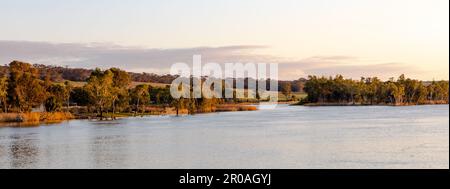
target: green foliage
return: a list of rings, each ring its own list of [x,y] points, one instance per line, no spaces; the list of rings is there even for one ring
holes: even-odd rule
[[[45,104],[46,110],[50,112],[61,111],[62,107],[65,102],[67,102],[68,96],[68,94],[70,94],[69,88],[65,88],[67,87],[65,85],[55,84],[53,85],[51,85],[47,91],[49,96],[46,101]],[[49,106],[51,107],[46,107]]]
[[[4,112],[6,113],[7,111],[7,100],[8,94],[7,90],[8,88],[8,84],[7,77],[3,76],[0,80],[0,104],[2,107]]]
[[[26,63],[13,60],[9,65],[7,72],[0,79],[0,104],[3,111],[27,112],[34,108],[44,104],[47,111],[51,112],[68,110],[71,102],[81,106],[87,106],[88,112],[96,111],[100,117],[126,112],[145,112],[149,105],[154,105],[164,108],[169,106],[175,109],[178,115],[180,110],[187,110],[190,115],[200,112],[211,112],[216,111],[217,105],[226,102],[237,102],[236,89],[232,86],[221,85],[223,89],[232,90],[234,95],[229,99],[208,99],[204,97],[199,99],[187,98],[174,99],[170,93],[170,87],[152,87],[148,85],[139,85],[130,89],[132,77],[125,71],[115,68],[102,71],[98,68],[92,71],[84,87],[74,87],[68,82],[54,83],[57,71],[40,72],[44,68]],[[280,91],[289,100],[300,98],[291,92],[304,90],[308,95],[301,103],[340,103],[363,104],[390,104],[394,105],[448,103],[449,89],[449,81],[442,81],[424,82],[408,78],[402,75],[395,81],[391,79],[387,81],[382,81],[375,77],[363,78],[359,80],[345,79],[341,74],[334,77],[325,77],[309,76],[308,80],[302,79],[295,81],[286,81],[280,82]],[[259,91],[255,91],[259,100]],[[189,94],[193,96],[192,87]],[[194,79],[190,77],[192,85]]]
[[[33,107],[41,105],[46,99],[47,94],[42,82],[39,78],[39,74],[37,69],[31,66],[30,64],[17,61],[12,61],[9,66],[9,72],[8,93],[8,98],[11,106],[21,112],[24,111],[30,111]]]
[[[177,117],[179,115],[179,111],[184,108],[186,107],[186,102],[187,100],[183,98],[179,98],[181,99],[173,99],[171,103],[170,104],[174,109],[175,107],[176,113]]]
[[[433,82],[427,86],[421,81],[407,78],[403,75],[400,76],[397,81],[391,80],[384,82],[376,77],[370,78],[361,78],[361,80],[357,81],[350,79],[345,79],[340,75],[338,75],[334,78],[327,78],[323,77],[309,76],[309,80],[306,82],[304,90],[308,95],[307,102],[314,103],[342,103],[365,104],[391,104],[395,105],[414,104],[443,103],[448,103],[448,95],[449,85],[448,81]]]
[[[110,70],[102,71],[98,68],[93,71],[90,77],[88,78],[87,83],[84,87],[89,93],[90,98],[92,98],[93,105],[96,109],[96,110],[100,115],[100,117],[103,117],[103,113],[108,110],[111,106],[114,99],[113,88],[113,74]]]
[[[286,99],[289,100],[291,99],[292,89],[292,84],[289,82],[285,83],[282,83],[281,86],[281,91],[284,96],[286,96]]]
[[[170,104],[173,100],[173,99],[170,93],[170,87],[168,86],[164,88],[150,88],[150,99],[151,103],[156,104]]]
[[[94,103],[90,95],[90,92],[84,87],[76,87],[71,91],[70,98],[72,102],[79,106],[87,106],[93,104],[95,104]]]
[[[63,105],[62,102],[57,99],[57,97],[53,96],[50,97],[46,99],[48,100],[45,101],[45,105],[46,111],[51,112],[55,112],[61,109],[62,105]]]
[[[113,75],[112,82],[112,112],[114,113],[117,111],[124,111],[129,105],[129,97],[128,88],[127,88],[131,83],[131,79],[130,75],[126,72],[117,68],[112,68],[110,69],[109,69]]]
[[[139,85],[132,89],[131,92],[131,100],[132,102],[135,106],[135,112],[139,112],[139,109],[141,109],[141,111],[144,111],[144,106],[148,104],[150,100],[149,86],[147,85]]]

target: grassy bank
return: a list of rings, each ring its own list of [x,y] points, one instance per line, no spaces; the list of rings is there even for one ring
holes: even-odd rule
[[[109,112],[107,113],[103,113],[103,118],[106,119],[128,117],[143,116],[162,115],[160,116],[169,115],[176,115],[177,113],[176,109],[172,107],[164,106],[158,106],[146,106],[143,110],[136,113],[132,112],[119,112],[113,113]],[[200,108],[196,110],[195,114],[211,113],[216,112],[226,112],[249,111],[255,111],[259,109],[253,104],[242,103],[240,104],[221,104],[210,107],[206,107]],[[72,109],[75,119],[100,119],[97,113],[91,111],[87,111],[86,107],[81,107],[77,109]],[[189,114],[188,108],[183,108],[178,111],[178,115],[185,115]]]
[[[52,122],[56,122],[73,119],[76,118],[69,112],[56,112],[52,113],[50,112],[32,112],[30,113],[0,113],[0,122],[7,123],[41,123]]]
[[[75,113],[65,112],[57,112],[53,113],[49,112],[42,112],[20,113],[0,113],[0,123],[34,123],[32,124],[47,123],[58,122],[66,120],[77,119],[96,119],[100,117],[95,113],[90,113],[83,110],[79,109],[73,112]],[[162,115],[176,115],[176,111],[173,107],[155,106],[147,106],[143,112],[134,113],[134,112],[108,113],[103,113],[103,119],[114,118],[141,116]],[[244,111],[256,111],[257,107],[252,105],[244,104],[221,104],[204,111],[198,111],[195,113],[227,112]],[[185,115],[189,113],[187,109],[180,109],[178,113],[181,115]],[[75,109],[71,109],[72,112]]]
[[[331,102],[311,103],[303,103],[301,102],[293,105],[313,106],[406,106],[425,105],[437,105],[448,104],[448,102],[444,101],[428,101],[430,102],[414,103],[399,103],[395,104],[389,103],[376,103],[372,104],[360,103],[347,103]]]
[[[222,105],[218,105],[216,108],[216,112],[224,112],[241,111],[256,111],[258,107],[250,105],[232,104],[224,104]]]

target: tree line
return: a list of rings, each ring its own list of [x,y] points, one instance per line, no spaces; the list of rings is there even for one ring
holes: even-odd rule
[[[102,119],[105,113],[113,114],[115,113],[144,113],[148,105],[175,108],[177,115],[181,109],[186,109],[191,114],[202,112],[209,112],[214,111],[216,105],[231,100],[229,99],[208,99],[204,98],[196,99],[173,99],[171,95],[169,86],[163,87],[152,87],[151,85],[143,84],[132,87],[132,75],[125,71],[117,68],[111,68],[106,70],[94,69],[86,79],[86,84],[80,87],[75,87],[68,81],[60,82],[56,82],[51,78],[55,75],[49,74],[48,70],[43,74],[41,69],[37,66],[18,61],[13,61],[8,66],[6,72],[0,79],[0,106],[3,112],[29,112],[38,107],[44,107],[49,112],[68,111],[70,105],[77,107],[87,107],[87,113],[95,113]]]
[[[80,68],[73,68],[58,66],[38,64],[31,65],[39,71],[39,77],[42,79],[49,78],[51,82],[56,82],[73,81],[82,82],[86,81],[94,70],[90,69]],[[127,72],[130,76],[132,81],[135,82],[156,83],[169,84],[175,79],[180,76],[167,74],[165,75],[160,75],[152,73],[141,73]],[[292,92],[303,92],[303,88],[306,81],[305,77],[300,79],[292,81],[279,81],[279,90],[280,92],[284,89],[288,90]],[[5,65],[0,67],[0,77],[7,75],[9,71],[9,65]],[[245,83],[244,88],[247,88],[247,82],[252,79],[247,78],[242,79]]]
[[[57,66],[38,64],[31,65],[38,70],[40,79],[47,77],[54,82],[62,82],[66,80],[73,81],[79,81],[81,82],[86,81],[94,70],[90,69],[80,68],[71,68],[67,67]],[[169,84],[178,77],[168,74],[164,75],[160,75],[152,73],[139,73],[127,72],[130,76],[132,81],[139,82],[145,82],[160,83]],[[9,71],[9,65],[0,66],[0,75],[6,75]]]
[[[382,81],[376,77],[361,78],[360,80],[344,79],[343,75],[338,75],[335,77],[324,77],[310,76],[305,84],[304,90],[307,94],[307,98],[303,100],[303,103],[340,103],[363,104],[373,105],[374,104],[407,105],[430,104],[448,104],[449,100],[449,81],[442,81],[424,82],[414,79],[406,78],[405,75],[401,75],[397,80],[391,78],[387,81]]]
[[[235,94],[229,99],[186,98],[176,99],[172,98],[169,86],[157,87],[145,84],[132,86],[133,76],[128,72],[114,67],[106,70],[94,69],[85,80],[86,84],[82,86],[73,86],[71,82],[64,80],[56,83],[51,72],[41,67],[18,61],[12,61],[0,76],[0,107],[3,112],[29,112],[37,108],[44,109],[49,112],[68,111],[76,107],[84,107],[88,113],[94,113],[102,119],[106,114],[114,116],[115,113],[144,113],[148,111],[149,106],[172,107],[178,115],[180,110],[185,110],[190,114],[202,112],[212,112],[216,110],[217,105],[227,103],[250,102],[249,99],[237,99]],[[448,103],[449,82],[445,81],[424,82],[408,78],[402,75],[396,80],[382,81],[375,77],[363,78],[359,80],[345,79],[340,74],[334,78],[311,76],[307,79],[301,79],[290,82],[280,82],[280,91],[288,97],[294,87],[307,93],[307,97],[301,103],[341,103],[364,104],[390,104],[395,105]],[[256,97],[253,102],[261,100],[256,90]],[[236,86],[227,86],[234,88],[236,94]]]
[[[68,82],[57,84],[50,81],[51,75],[47,75],[44,79],[41,79],[39,70],[30,64],[17,61],[14,61],[9,64],[8,69],[6,74],[3,74],[0,80],[0,104],[3,112],[30,112],[34,108],[38,107],[45,104],[45,108],[49,111],[55,111],[60,108],[65,104],[68,106],[70,94],[72,87]]]

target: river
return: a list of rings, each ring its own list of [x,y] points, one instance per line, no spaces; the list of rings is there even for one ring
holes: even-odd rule
[[[32,127],[0,127],[0,168],[181,168],[185,169],[200,168],[300,168],[349,168],[353,169],[364,168],[449,168],[449,105],[439,105],[394,107],[386,106],[332,107],[310,107],[279,105],[276,109],[247,112],[227,112],[178,117],[172,116],[158,116],[131,118],[103,122],[84,120],[76,120],[55,124]]]

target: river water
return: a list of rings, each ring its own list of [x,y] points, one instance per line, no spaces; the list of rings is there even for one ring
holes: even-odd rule
[[[0,168],[181,168],[186,169],[201,168],[333,168],[449,168],[449,105],[395,107],[383,106],[340,107],[309,107],[280,105],[274,110],[264,110],[249,112],[228,112],[179,117],[171,116],[158,116],[122,119],[114,121],[99,122],[86,120],[76,120],[55,124],[36,127],[0,127]]]

